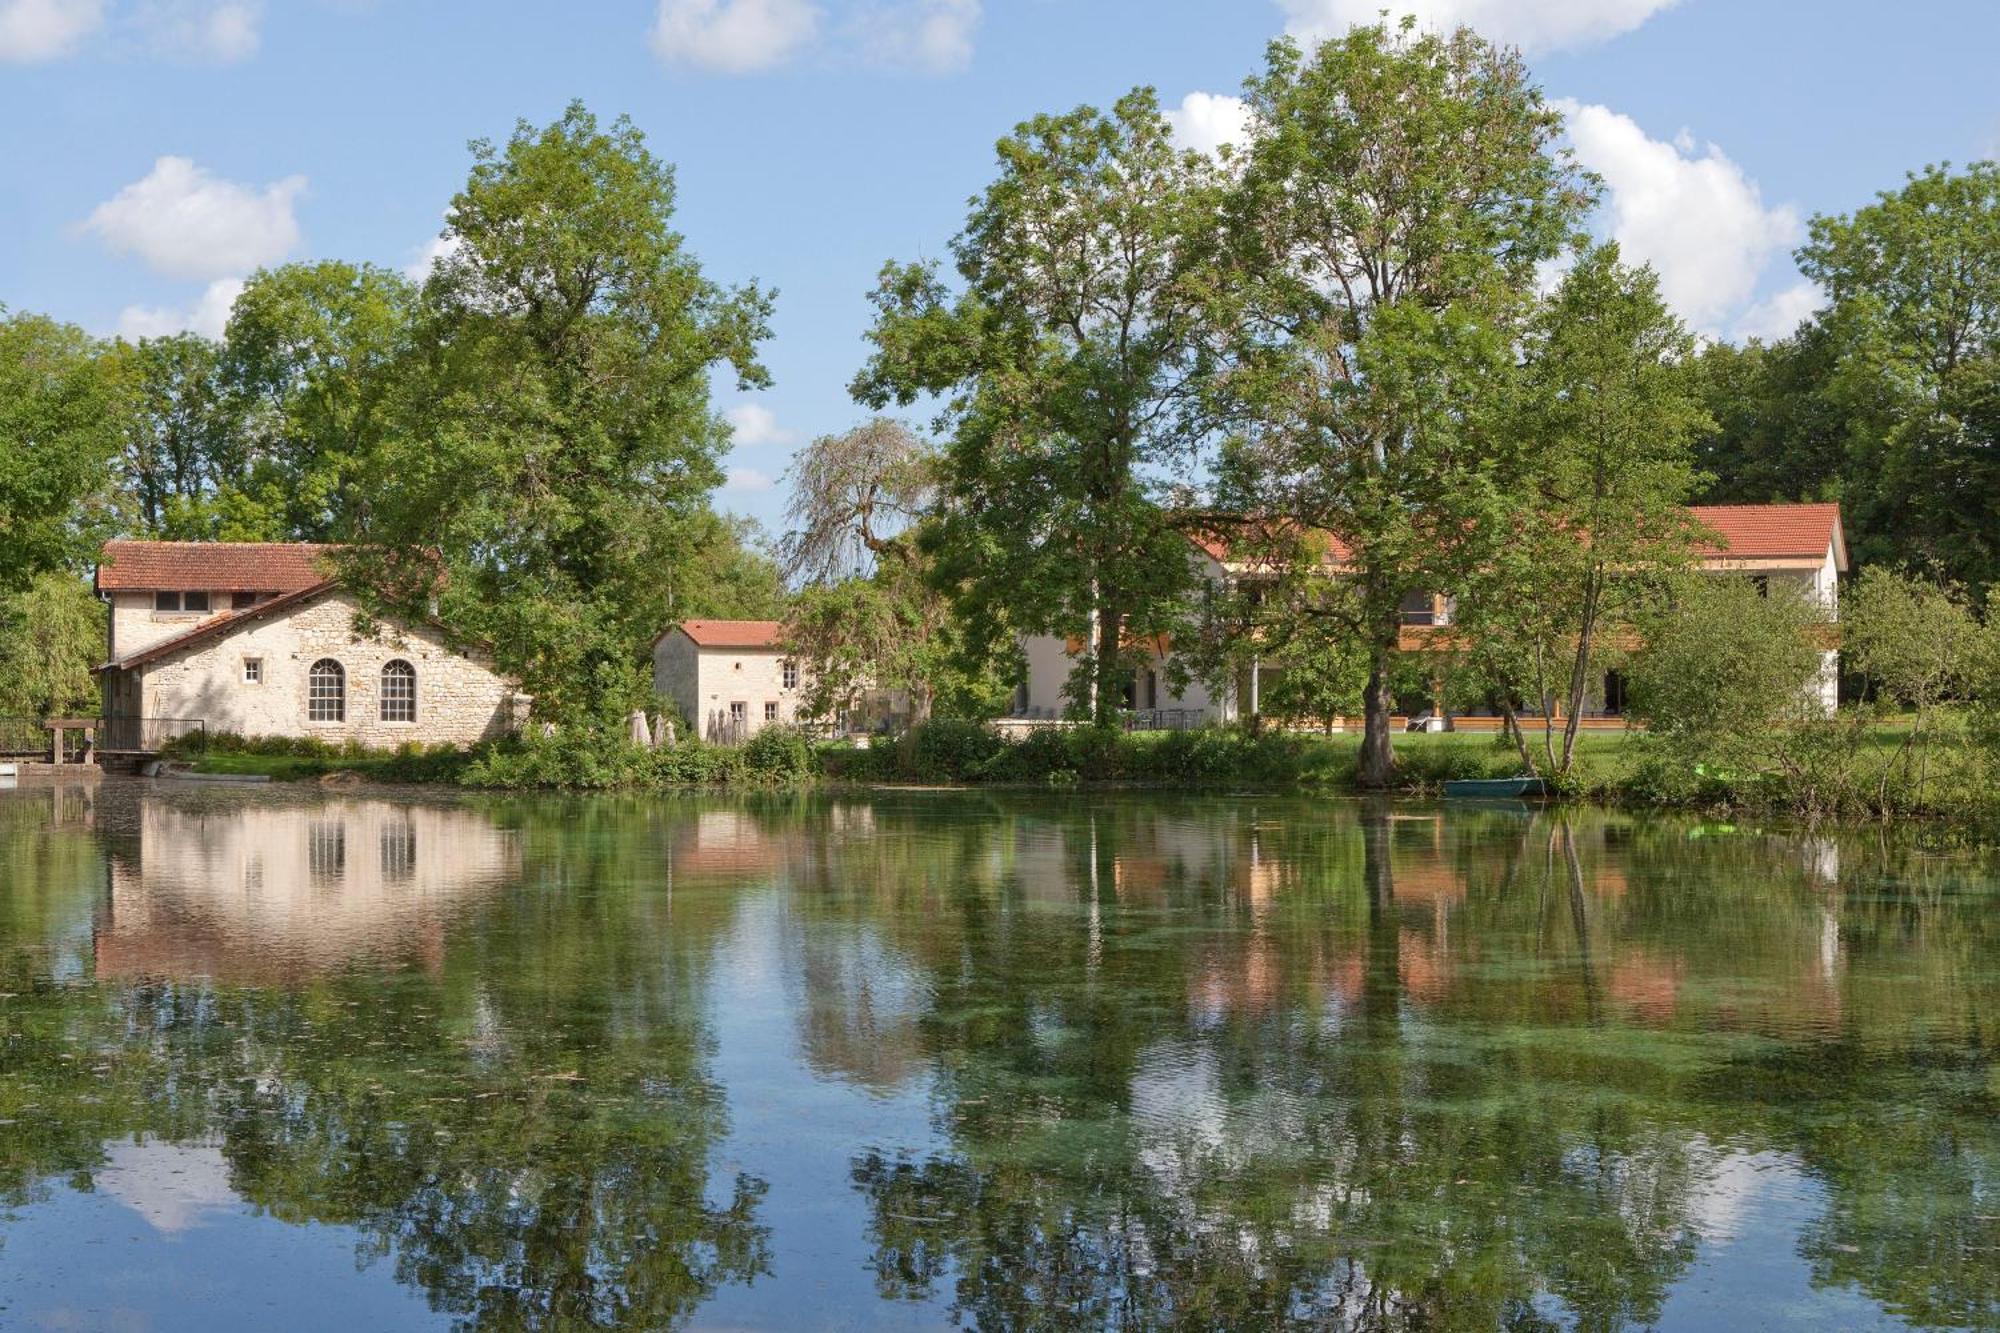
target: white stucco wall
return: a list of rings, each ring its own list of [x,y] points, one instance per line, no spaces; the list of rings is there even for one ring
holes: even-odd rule
[[[1026,669],[1025,717],[1066,717],[1070,702],[1063,693],[1077,662],[1076,656],[1069,652],[1066,639],[1050,635],[1023,636],[1019,642]],[[1227,692],[1214,692],[1199,680],[1190,680],[1181,692],[1174,692],[1167,677],[1173,654],[1149,654],[1135,674],[1135,706],[1139,708],[1180,709],[1204,712],[1208,721],[1228,721],[1234,713]],[[1157,674],[1157,702],[1148,699],[1146,672],[1150,670]]]
[[[330,591],[133,670],[139,674],[141,715],[158,718],[202,718],[211,732],[231,732],[248,736],[313,736],[335,743],[353,740],[372,747],[392,747],[406,742],[468,744],[512,730],[524,705],[514,685],[483,662],[451,650],[436,630],[380,623],[376,636],[355,633],[356,603],[345,593]],[[346,718],[340,722],[313,722],[307,715],[308,675],[313,664],[324,657],[339,662],[346,672]],[[381,717],[382,666],[399,658],[416,669],[416,720],[386,723]],[[262,682],[245,682],[245,661],[261,660]]]
[[[801,669],[797,686],[787,688],[782,680],[786,653],[774,648],[700,647],[679,627],[661,637],[654,650],[655,690],[678,705],[698,734],[707,735],[711,712],[729,717],[731,703],[743,703],[747,735],[754,734],[768,724],[793,725],[801,720],[805,693],[810,683]],[[776,704],[776,718],[766,717],[766,704]]]
[[[151,591],[121,591],[105,595],[110,606],[108,655],[113,658],[129,656],[155,644],[184,633],[231,610],[231,593],[212,593],[210,612],[155,612],[155,594]]]

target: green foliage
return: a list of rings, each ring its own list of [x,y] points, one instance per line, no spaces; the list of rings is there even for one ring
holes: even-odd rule
[[[1381,786],[1390,780],[1390,682],[1404,599],[1449,588],[1487,559],[1508,504],[1503,407],[1537,267],[1571,243],[1595,187],[1558,146],[1563,119],[1532,83],[1519,57],[1462,29],[1447,37],[1380,25],[1357,27],[1307,53],[1284,41],[1272,46],[1266,73],[1249,84],[1252,132],[1225,213],[1224,242],[1208,284],[1211,320],[1228,357],[1215,394],[1239,430],[1218,471],[1225,509],[1283,518],[1265,555],[1287,574],[1264,598],[1268,618],[1335,617],[1370,656],[1363,780]],[[1347,545],[1350,569],[1331,581],[1301,536],[1331,532]]]
[[[1825,289],[1830,300],[1822,320],[1834,362],[1819,390],[1840,415],[1851,462],[1844,493],[1860,561],[1931,564],[1979,593],[2000,576],[2000,354],[2000,163],[1988,161],[1954,172],[1947,166],[1930,166],[1850,216],[1814,218],[1809,242],[1797,252],[1801,270]]]
[[[90,553],[109,464],[118,451],[122,402],[119,379],[106,368],[99,345],[80,329],[32,314],[8,316],[0,306],[0,592],[18,591],[43,571],[81,565]]]
[[[818,771],[817,757],[802,733],[790,728],[768,727],[740,747],[711,746],[692,739],[660,750],[634,745],[618,731],[569,725],[548,736],[537,731],[484,748],[459,778],[465,785],[484,788],[601,791],[683,787],[786,786],[810,780]]]
[[[1645,724],[1652,790],[1662,795],[1695,794],[1709,786],[1743,781],[1770,769],[1772,750],[1788,729],[1823,712],[1817,693],[1823,681],[1825,615],[1805,593],[1775,582],[1766,596],[1748,579],[1691,575],[1678,580],[1664,604],[1640,623],[1641,644],[1628,661],[1631,717]]]
[[[1877,567],[1865,570],[1847,588],[1842,599],[1841,638],[1849,666],[1896,701],[1922,714],[1940,701],[1963,691],[1969,685],[1982,645],[1982,627],[1961,588]]]
[[[1103,719],[1114,713],[1131,644],[1184,625],[1192,582],[1192,561],[1162,498],[1159,476],[1184,471],[1206,429],[1197,400],[1201,336],[1198,293],[1186,280],[1193,253],[1210,231],[1215,171],[1207,159],[1178,150],[1152,92],[1127,93],[1108,113],[1089,107],[1028,120],[998,144],[999,174],[977,198],[953,247],[963,288],[954,296],[929,264],[888,265],[875,294],[874,354],[854,385],[857,397],[874,408],[942,395],[944,512],[925,546],[938,556],[941,583],[961,590],[973,642],[991,642],[1005,629],[1087,639],[1071,694]]]
[[[745,389],[767,382],[753,348],[765,336],[771,298],[755,287],[727,291],[708,280],[673,229],[674,178],[627,119],[603,128],[579,103],[544,129],[523,124],[505,145],[474,144],[474,170],[446,216],[451,251],[434,269],[419,298],[411,352],[396,385],[392,427],[363,467],[375,568],[362,567],[363,581],[419,608],[435,596],[443,620],[463,637],[490,644],[498,665],[521,680],[547,717],[609,719],[646,699],[645,645],[675,613],[675,587],[716,532],[705,498],[717,483],[728,431],[709,403],[711,375],[726,366]],[[410,567],[441,559],[444,583],[409,578]]]
[[[899,742],[898,753],[904,771],[914,780],[927,782],[964,780],[981,772],[1006,744],[992,729],[976,721],[937,718],[911,729]]]
[[[1519,754],[1527,770],[1560,780],[1572,770],[1588,688],[1615,653],[1601,636],[1642,616],[1659,575],[1687,563],[1696,535],[1683,507],[1695,480],[1690,443],[1709,423],[1686,365],[1695,343],[1661,298],[1652,271],[1625,269],[1614,244],[1585,249],[1530,324],[1512,411],[1516,459],[1501,539],[1460,583],[1455,638],[1468,646],[1467,669],[1510,711],[1519,700],[1544,717],[1537,748],[1518,727]],[[1565,722],[1558,728],[1547,724],[1549,704],[1560,706]]]
[[[101,659],[105,646],[104,611],[87,584],[70,573],[49,573],[0,602],[0,715],[15,717],[96,716],[99,690],[89,670]]]

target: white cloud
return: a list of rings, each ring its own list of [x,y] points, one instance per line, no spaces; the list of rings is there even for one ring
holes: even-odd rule
[[[728,469],[722,490],[748,493],[770,491],[775,484],[773,478],[764,472],[750,467],[733,467]]]
[[[462,243],[458,237],[441,233],[422,246],[402,269],[403,275],[419,283],[425,282],[439,262],[457,251]]]
[[[1755,338],[1770,341],[1787,337],[1826,303],[1826,294],[1816,283],[1801,279],[1746,309],[1735,323],[1734,331],[1736,338]]]
[[[159,157],[150,173],[99,206],[82,225],[119,253],[135,253],[160,272],[180,278],[213,279],[242,273],[283,258],[300,241],[300,231],[292,206],[307,184],[304,176],[293,176],[259,189],[224,180],[180,156]]]
[[[788,446],[797,444],[800,438],[796,432],[782,427],[771,410],[756,403],[744,403],[729,409],[724,415],[732,429],[734,441],[739,447]]]
[[[1628,263],[1650,263],[1659,275],[1663,297],[1697,330],[1713,333],[1725,328],[1750,302],[1768,261],[1797,241],[1803,232],[1797,211],[1788,205],[1765,207],[1758,184],[1712,142],[1699,150],[1684,130],[1672,143],[1649,138],[1632,119],[1599,106],[1564,100],[1555,104],[1568,116],[1570,140],[1581,162],[1605,178],[1608,228]]]
[[[136,14],[139,25],[149,36],[154,46],[170,55],[224,63],[245,60],[259,48],[263,0],[147,0]]]
[[[812,41],[819,28],[823,13],[811,0],[660,0],[652,37],[654,49],[665,61],[731,73],[755,72],[781,66]]]
[[[1213,155],[1221,146],[1239,144],[1246,137],[1251,113],[1247,103],[1239,97],[1197,91],[1188,94],[1177,108],[1168,108],[1165,113],[1175,140],[1183,147]]]
[[[1540,52],[1589,45],[1634,30],[1677,0],[1277,0],[1287,17],[1286,32],[1307,42],[1338,36],[1354,25],[1375,23],[1386,8],[1392,21],[1409,14],[1426,30],[1448,31],[1462,25],[1472,27],[1490,39]]]
[[[105,0],[0,0],[0,62],[27,63],[53,59],[68,53],[104,22]]]
[[[973,52],[973,34],[982,16],[981,0],[877,0],[860,8],[850,21],[851,35],[863,56],[876,63],[935,73],[953,72],[969,66]]]
[[[216,340],[222,337],[234,304],[246,284],[242,278],[222,278],[211,283],[188,309],[132,305],[121,310],[117,323],[117,334],[133,341],[191,331]]]

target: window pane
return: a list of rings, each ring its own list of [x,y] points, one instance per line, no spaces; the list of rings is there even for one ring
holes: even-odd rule
[[[310,722],[343,722],[345,713],[344,670],[339,663],[329,659],[322,659],[314,664],[309,674],[308,715]]]
[[[190,591],[182,594],[182,609],[186,611],[207,612],[210,608],[210,600],[209,593],[205,591]]]
[[[416,718],[416,679],[414,668],[407,662],[396,660],[386,664],[383,669],[381,685],[381,720],[385,722],[414,722]]]
[[[779,706],[778,702],[767,701],[764,706],[764,720],[768,723],[777,721],[779,714]]]
[[[155,591],[155,611],[178,611],[182,608],[179,592]]]

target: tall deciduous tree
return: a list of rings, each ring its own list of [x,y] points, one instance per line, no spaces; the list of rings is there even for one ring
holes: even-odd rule
[[[1592,677],[1602,666],[1603,630],[1632,622],[1653,574],[1684,564],[1697,535],[1683,507],[1696,482],[1691,443],[1710,423],[1689,367],[1694,341],[1662,300],[1651,269],[1625,269],[1614,244],[1584,251],[1529,325],[1514,417],[1521,468],[1506,491],[1514,506],[1501,539],[1460,585],[1458,635],[1487,661],[1489,680],[1511,719],[1514,696],[1532,699],[1543,716],[1542,759],[1553,776],[1569,773]],[[1517,721],[1510,727],[1530,768],[1536,767]],[[1550,704],[1558,701],[1564,714],[1558,743]]]
[[[0,308],[0,591],[19,590],[41,572],[86,559],[92,539],[85,506],[105,490],[111,461],[118,451],[121,404],[117,381],[104,362],[100,346],[80,329],[39,316],[7,316]]]
[[[410,377],[407,357],[417,288],[403,275],[373,265],[326,261],[288,265],[255,274],[235,303],[227,332],[225,373],[242,415],[241,473],[227,488],[257,496],[269,504],[284,535],[297,540],[351,539],[366,531],[370,496],[357,482],[387,433],[395,389]]]
[[[1154,95],[1142,89],[1123,97],[1109,113],[1090,108],[1029,120],[998,144],[999,174],[977,199],[953,248],[963,286],[955,296],[930,265],[889,265],[875,295],[874,355],[854,386],[858,399],[877,408],[945,395],[943,486],[950,503],[938,544],[942,577],[965,588],[967,610],[976,623],[1073,637],[1089,644],[1071,692],[1081,710],[1103,719],[1117,709],[1130,665],[1125,645],[1184,625],[1193,578],[1191,555],[1162,499],[1163,478],[1185,467],[1203,430],[1196,391],[1201,381],[1199,306],[1185,280],[1190,252],[1210,230],[1213,164],[1175,147]]]
[[[125,387],[128,410],[122,419],[123,449],[119,463],[122,516],[127,528],[143,535],[169,539],[275,540],[287,535],[275,484],[263,505],[249,493],[253,453],[246,440],[244,399],[229,385],[223,345],[194,333],[117,344],[109,355]]]
[[[1267,532],[1332,532],[1347,553],[1338,591],[1313,576],[1294,578],[1290,601],[1303,614],[1338,614],[1370,656],[1359,781],[1377,787],[1391,779],[1392,672],[1405,599],[1446,588],[1481,558],[1480,541],[1507,506],[1495,461],[1502,448],[1490,404],[1506,375],[1537,267],[1563,250],[1592,199],[1592,184],[1555,145],[1564,128],[1517,56],[1471,34],[1419,35],[1408,25],[1359,27],[1307,54],[1287,41],[1272,46],[1266,74],[1250,82],[1251,134],[1229,213],[1230,247],[1211,287],[1234,365],[1221,382],[1242,426],[1223,473],[1225,496],[1270,521]]]
[[[1801,269],[1825,288],[1830,303],[1822,318],[1839,359],[1826,390],[1845,412],[1853,482],[1844,498],[1857,526],[1857,557],[1935,562],[1951,577],[1981,588],[2000,578],[2000,473],[1992,415],[1981,413],[2000,374],[2000,163],[1980,162],[1961,172],[1931,166],[1850,216],[1814,218],[1809,242],[1797,253]]]
[[[941,695],[957,705],[1000,692],[990,678],[993,655],[956,612],[957,588],[942,577],[935,549],[939,519],[941,459],[934,447],[891,419],[879,418],[842,434],[822,437],[800,452],[791,468],[790,530],[783,545],[788,573],[805,583],[786,620],[787,640],[810,677],[814,715],[831,716],[869,687],[907,692],[912,723],[926,721]]]
[[[36,718],[94,712],[98,691],[89,669],[101,658],[105,647],[104,613],[89,584],[72,572],[54,571],[40,575],[24,589],[0,601],[0,715]]]
[[[366,471],[373,499],[364,532],[378,553],[441,560],[449,577],[434,592],[449,626],[492,643],[499,664],[519,676],[547,713],[572,715],[636,705],[649,691],[641,670],[645,648],[664,620],[663,590],[712,530],[706,495],[722,479],[717,459],[729,436],[709,401],[711,375],[727,366],[745,389],[768,381],[753,349],[765,333],[771,298],[753,285],[729,291],[709,280],[672,226],[674,178],[627,119],[605,126],[577,103],[549,127],[522,125],[504,145],[474,144],[475,167],[446,217],[450,250],[425,283],[391,430]],[[417,594],[377,569],[372,581]]]

